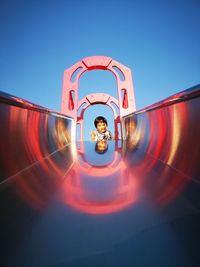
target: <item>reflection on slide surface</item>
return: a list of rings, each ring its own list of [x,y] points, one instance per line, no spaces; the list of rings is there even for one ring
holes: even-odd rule
[[[3,180],[0,186],[0,199],[1,211],[0,224],[1,230],[0,237],[1,251],[0,262],[2,266],[153,266],[199,266],[200,262],[199,250],[200,222],[200,185],[197,181],[173,168],[138,148],[130,148],[129,143],[118,141],[108,141],[106,153],[98,153],[95,142],[76,143],[76,148],[68,144],[14,175],[9,176],[9,168],[7,179]],[[6,168],[3,174],[6,178]]]

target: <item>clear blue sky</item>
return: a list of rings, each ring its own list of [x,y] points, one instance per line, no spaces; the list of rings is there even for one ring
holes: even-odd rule
[[[63,71],[84,57],[95,55],[102,55],[109,56],[132,69],[135,89],[137,109],[150,105],[179,91],[186,89],[199,83],[200,73],[200,0],[161,1],[151,0],[113,1],[106,0],[96,1],[82,0],[66,1],[53,0],[45,1],[36,1],[0,0],[0,90],[20,97],[43,106],[59,111],[60,107]],[[92,71],[84,74],[80,81],[80,98],[92,92],[107,92],[117,97],[115,79],[110,72],[102,71]],[[111,122],[112,112],[106,107],[95,106],[85,111],[87,129],[93,128],[91,115],[106,114],[110,122],[111,131],[113,126]]]

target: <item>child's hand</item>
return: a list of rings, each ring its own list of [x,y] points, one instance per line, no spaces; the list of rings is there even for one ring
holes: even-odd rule
[[[95,131],[91,131],[90,134],[91,140],[94,141],[96,140],[96,132]]]

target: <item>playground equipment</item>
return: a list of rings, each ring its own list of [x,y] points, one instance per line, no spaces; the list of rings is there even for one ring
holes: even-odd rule
[[[200,172],[199,152],[200,148],[200,84],[140,110],[135,110],[135,102],[130,70],[119,63],[107,57],[90,57],[81,61],[65,71],[63,86],[62,113],[56,112],[2,92],[0,94],[0,193],[1,213],[0,220],[2,249],[1,247],[0,266],[105,266],[105,262],[110,266],[200,266],[199,248]],[[95,149],[96,142],[84,142],[82,137],[77,143],[75,139],[76,126],[79,124],[82,130],[85,109],[100,102],[112,108],[114,115],[116,137],[118,124],[122,125],[122,140],[108,141],[108,147],[104,154],[98,154]],[[78,102],[78,80],[83,71],[101,69],[112,71],[118,80],[118,100],[107,94],[91,94]],[[86,103],[78,117],[77,111],[81,106]],[[114,109],[115,104],[120,111],[119,117]]]
[[[131,70],[125,66],[116,61],[109,57],[101,56],[95,56],[89,57],[83,59],[65,71],[64,74],[62,94],[61,113],[74,119],[76,125],[80,125],[80,140],[83,140],[83,120],[84,112],[90,105],[101,104],[107,105],[114,111],[115,138],[118,139],[118,125],[120,125],[120,136],[123,136],[121,124],[121,119],[125,116],[130,114],[134,112],[136,108],[135,102],[134,91],[132,80]],[[78,101],[78,83],[81,75],[86,71],[90,71],[95,69],[99,69],[111,71],[115,76],[117,81],[118,91],[118,100],[107,94],[93,94],[89,95],[82,99],[83,100]],[[83,103],[87,105],[83,108],[80,116],[78,116],[78,111],[83,105]],[[75,126],[72,136],[72,138],[76,137],[76,128]],[[119,115],[118,117],[115,108],[115,106],[119,109]],[[116,104],[113,107],[112,103]]]

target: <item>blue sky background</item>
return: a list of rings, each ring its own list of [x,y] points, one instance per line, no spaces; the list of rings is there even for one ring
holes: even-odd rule
[[[92,1],[87,0],[63,1],[56,0],[42,1],[34,1],[0,0],[0,90],[12,94],[57,111],[60,110],[61,95],[63,74],[64,70],[83,58],[88,56],[97,55],[109,56],[132,69],[137,109],[147,106],[199,83],[200,73],[200,0],[158,1],[154,0],[118,1],[110,0]],[[117,97],[116,81],[112,73],[104,71],[91,71],[84,74],[81,78],[79,88],[79,99],[92,92],[105,92]],[[86,110],[85,114],[87,134],[93,127],[93,118],[97,115],[104,115],[108,118],[110,129],[113,130],[112,113],[108,107],[96,105]]]

